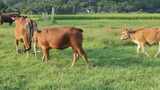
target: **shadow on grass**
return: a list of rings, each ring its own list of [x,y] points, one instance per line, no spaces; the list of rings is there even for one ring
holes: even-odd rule
[[[143,55],[138,55],[134,52],[136,51],[131,49],[130,50],[122,48],[95,48],[93,49],[87,49],[88,54],[90,61],[93,61],[97,66],[101,66],[101,67],[105,66],[112,67],[125,67],[123,68],[128,67],[136,66],[143,67],[160,67],[160,62],[159,58],[149,57],[147,57]]]
[[[160,62],[159,58],[149,57],[147,57],[143,55],[137,55],[134,49],[130,47],[124,48],[118,47],[114,48],[108,47],[110,48],[97,48],[85,49],[86,52],[88,56],[89,61],[93,62],[96,66],[105,67],[124,67],[122,68],[131,67],[150,67],[160,67]],[[49,64],[59,66],[70,66],[72,61],[72,49],[69,49],[65,50],[52,50],[50,51]],[[85,64],[81,57],[74,66],[84,66]],[[37,58],[38,62],[42,62],[41,60],[42,54],[40,53],[39,52]],[[33,57],[35,56],[33,55],[32,55]]]

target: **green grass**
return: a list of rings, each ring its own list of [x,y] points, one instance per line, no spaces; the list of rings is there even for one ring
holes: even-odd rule
[[[160,27],[160,20],[144,19],[130,19],[132,20],[124,19],[113,19],[94,19],[90,20],[86,19],[82,20],[78,19],[77,20],[67,19],[62,20],[56,20],[56,24],[53,24],[49,21],[38,21],[38,27],[43,28],[49,26],[73,26],[82,28],[84,31],[84,42],[83,44],[86,52],[87,52],[89,60],[95,63],[97,67],[89,68],[85,65],[82,59],[77,62],[73,68],[70,68],[72,55],[72,51],[70,48],[62,51],[56,50],[54,49],[50,51],[50,59],[48,64],[42,63],[41,60],[41,54],[39,53],[37,58],[30,54],[30,57],[27,57],[26,54],[16,54],[15,50],[14,35],[14,25],[9,27],[7,23],[6,25],[0,26],[0,90],[160,90],[160,58],[146,57],[142,55],[136,55],[136,45],[128,41],[120,41],[120,32],[123,26],[126,25],[131,28],[146,27]],[[157,46],[150,47],[146,46],[148,53],[153,56],[157,50]],[[97,16],[101,15],[94,15]]]

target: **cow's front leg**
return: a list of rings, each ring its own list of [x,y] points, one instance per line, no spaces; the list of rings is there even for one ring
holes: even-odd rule
[[[158,50],[154,57],[157,57],[160,53],[160,41],[159,43]]]
[[[137,54],[141,53],[140,52],[140,49],[141,47],[139,43],[137,46]]]
[[[46,48],[42,48],[43,55],[42,60],[43,63],[45,60],[46,64],[48,61],[49,51],[50,50]]]
[[[23,37],[24,47],[25,47],[24,50],[25,48],[24,52],[28,51],[32,48],[31,47],[29,43],[28,37],[26,35]]]
[[[4,24],[3,23],[2,19],[0,22],[0,25]]]
[[[18,46],[19,44],[19,40],[16,39],[15,44],[16,42],[16,50],[17,54],[20,53]]]
[[[34,55],[37,56],[37,47],[36,42],[33,43]]]
[[[145,51],[144,44],[145,43],[141,43],[142,53],[144,53],[147,57],[151,56]]]

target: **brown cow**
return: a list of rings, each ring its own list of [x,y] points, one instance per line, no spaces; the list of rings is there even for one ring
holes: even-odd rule
[[[158,51],[155,55],[156,58],[159,54],[160,52],[160,29],[156,28],[151,28],[147,29],[143,28],[144,29],[140,29],[132,31],[131,31],[127,29],[126,28],[123,32],[122,30],[121,37],[121,39],[124,40],[130,39],[131,41],[137,44],[137,53],[139,53],[141,48],[142,52],[143,53],[148,56],[150,55],[145,51],[144,47],[146,44],[150,44],[151,45],[155,43],[159,43],[159,47]]]
[[[37,24],[32,20],[23,16],[19,17],[17,17],[13,18],[15,17],[11,18],[15,20],[16,27],[15,28],[15,32],[16,46],[16,51],[19,52],[18,45],[19,45],[19,41],[23,41],[24,47],[25,50],[23,51],[28,51],[31,47],[31,42],[33,34],[34,31],[37,30]]]
[[[35,45],[36,46],[37,46],[41,48],[43,53],[42,61],[44,62],[45,59],[46,63],[48,61],[49,49],[53,48],[58,49],[64,49],[70,47],[72,48],[73,52],[73,59],[71,67],[72,66],[76,63],[76,62],[79,56],[81,56],[87,63],[88,64],[89,62],[87,58],[87,56],[82,46],[83,35],[82,34],[83,31],[81,29],[73,27],[55,27],[53,28],[46,28],[41,31],[34,32],[33,41],[34,39]],[[36,51],[35,49],[35,53],[36,55]]]

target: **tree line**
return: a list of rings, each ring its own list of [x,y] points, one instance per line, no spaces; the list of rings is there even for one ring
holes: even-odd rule
[[[32,14],[51,13],[53,8],[54,8],[55,12],[61,14],[68,14],[85,13],[94,13],[111,12],[160,12],[160,0],[0,0],[0,11],[3,12],[18,11],[22,13],[28,14]]]

